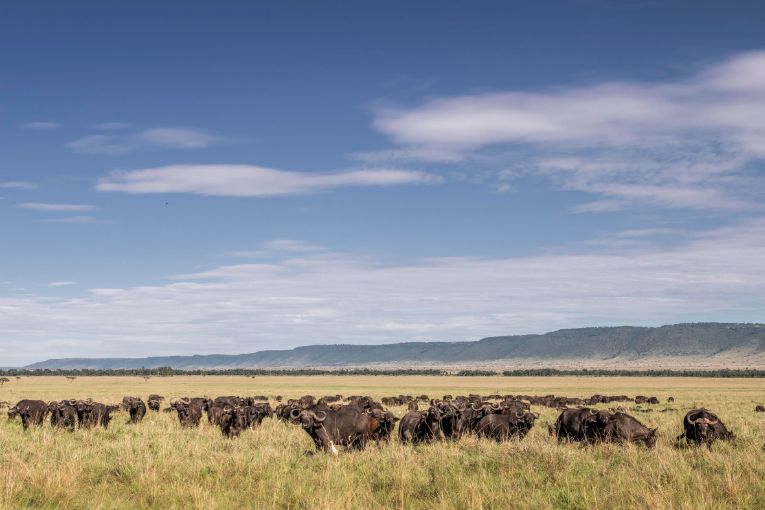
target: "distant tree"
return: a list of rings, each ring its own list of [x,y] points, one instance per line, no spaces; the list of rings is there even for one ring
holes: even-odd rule
[[[66,377],[69,381],[70,383],[74,381],[76,378],[76,376],[66,376]]]
[[[3,377],[1,378],[0,379],[0,387],[2,387],[5,383],[10,382],[10,379],[6,378],[8,377]]]

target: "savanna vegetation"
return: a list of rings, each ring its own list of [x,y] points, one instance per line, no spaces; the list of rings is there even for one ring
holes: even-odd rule
[[[119,403],[123,395],[161,394],[167,397],[217,395],[317,396],[334,394],[384,396],[425,393],[433,397],[473,393],[551,394],[584,397],[594,394],[657,395],[659,405],[629,405],[631,413],[649,427],[658,427],[659,440],[654,450],[631,445],[602,444],[590,446],[559,444],[547,434],[547,426],[559,415],[555,409],[533,407],[541,416],[525,440],[500,443],[468,437],[454,443],[443,442],[413,447],[397,442],[377,447],[372,443],[362,452],[342,451],[338,457],[314,453],[314,445],[300,427],[266,419],[258,430],[245,432],[237,439],[224,439],[219,430],[204,423],[199,429],[181,429],[174,413],[150,413],[142,423],[128,426],[126,413],[117,414],[108,429],[57,431],[46,426],[23,432],[18,421],[0,420],[0,508],[409,508],[597,508],[765,508],[765,414],[754,414],[754,406],[765,401],[765,380],[736,378],[540,377],[479,376],[266,376],[86,377],[14,377],[0,389],[0,400],[14,402],[24,397],[51,400],[89,397],[107,403]],[[733,443],[716,443],[713,448],[672,447],[686,410],[700,406],[714,410],[739,437]],[[400,417],[405,408],[391,408]]]

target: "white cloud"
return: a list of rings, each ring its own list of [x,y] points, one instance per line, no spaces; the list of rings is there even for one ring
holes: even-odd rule
[[[139,150],[154,149],[197,149],[204,148],[222,139],[202,131],[186,128],[176,128],[164,127],[162,128],[154,128],[127,134],[101,134],[89,135],[70,142],[68,145],[73,151],[81,153],[117,155]],[[101,130],[105,129],[102,124]]]
[[[131,127],[131,124],[123,122],[104,122],[94,126],[93,125],[94,129],[107,131],[127,129],[127,128]]]
[[[38,187],[35,183],[23,181],[6,181],[4,182],[0,182],[0,189],[13,189],[28,190],[35,189]]]
[[[72,216],[52,218],[48,218],[40,220],[45,223],[60,223],[83,224],[87,224],[94,223],[96,219],[92,216],[84,215],[78,215],[76,216]]]
[[[413,340],[462,340],[494,335],[548,331],[565,327],[624,324],[658,324],[718,318],[728,316],[758,318],[765,307],[765,218],[732,227],[685,235],[670,247],[647,245],[615,251],[610,245],[599,245],[550,255],[507,258],[447,257],[397,264],[328,252],[287,252],[283,259],[267,263],[226,265],[195,273],[175,276],[169,284],[117,288],[108,284],[75,298],[26,295],[0,297],[0,327],[7,340],[0,344],[0,359],[31,361],[44,357],[243,352],[316,343],[372,343]]]
[[[47,284],[48,286],[53,287],[59,287],[76,285],[79,282],[73,281],[52,281]]]
[[[80,204],[72,204],[50,203],[23,203],[18,205],[19,208],[49,212],[67,212],[90,211],[97,209],[94,205]]]
[[[313,193],[346,187],[383,186],[439,182],[437,177],[421,172],[387,168],[350,170],[327,173],[316,173],[285,171],[251,165],[172,165],[124,172],[117,172],[98,181],[96,189],[100,191],[132,193],[190,193],[204,195],[251,197],[304,194]]]
[[[510,161],[547,177],[565,189],[604,195],[605,199],[581,206],[579,210],[604,211],[640,204],[699,209],[741,209],[760,201],[765,187],[761,176],[752,176],[747,165],[765,159],[765,83],[765,50],[739,55],[685,79],[666,82],[610,82],[536,92],[509,91],[437,98],[416,107],[378,110],[374,125],[401,146],[390,154],[423,160],[473,156],[484,151],[505,150],[503,164]]]
[[[235,251],[228,253],[229,257],[254,258],[270,256],[277,254],[290,253],[303,253],[324,251],[325,247],[310,244],[300,240],[286,239],[279,239],[266,242],[260,249],[256,250]]]
[[[49,130],[59,128],[60,124],[55,122],[47,121],[38,121],[36,122],[31,122],[27,123],[22,126],[24,129],[37,130]]]

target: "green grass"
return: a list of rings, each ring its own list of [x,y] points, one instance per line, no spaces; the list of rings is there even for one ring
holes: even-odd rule
[[[499,444],[467,437],[459,442],[411,447],[394,442],[379,448],[373,444],[364,452],[343,451],[339,457],[311,454],[314,445],[300,428],[267,419],[261,428],[230,441],[206,424],[197,430],[181,430],[174,414],[150,414],[141,425],[130,426],[124,413],[118,414],[109,430],[58,432],[47,426],[23,433],[19,423],[0,419],[0,508],[29,508],[403,508],[410,509],[453,508],[643,508],[765,508],[765,470],[762,427],[764,415],[753,413],[754,404],[765,400],[765,380],[721,379],[441,377],[180,377],[145,380],[131,377],[80,378],[71,383],[61,378],[21,378],[0,388],[0,400],[16,401],[21,397],[51,399],[89,396],[105,402],[118,402],[124,394],[146,395],[156,392],[167,396],[239,394],[243,395],[368,394],[378,397],[402,393],[420,394],[517,393],[587,396],[593,393],[657,395],[663,402],[650,412],[633,412],[646,425],[659,428],[659,442],[654,450],[631,446],[558,444],[547,435],[546,425],[558,416],[555,410],[540,409],[540,420],[526,439]],[[686,409],[702,404],[718,413],[740,438],[733,444],[717,444],[713,450],[671,447]],[[675,404],[664,404],[668,395],[675,395]],[[392,410],[402,416],[403,407]]]

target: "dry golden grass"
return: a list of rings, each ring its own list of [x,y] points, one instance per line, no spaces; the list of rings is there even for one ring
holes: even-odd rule
[[[516,393],[585,396],[595,393],[656,395],[663,401],[650,412],[633,412],[646,425],[659,427],[660,441],[654,450],[631,446],[603,445],[588,447],[557,443],[547,435],[546,425],[558,416],[555,410],[539,409],[541,417],[527,439],[500,444],[471,438],[452,443],[413,447],[394,443],[379,448],[372,445],[364,452],[342,452],[339,457],[305,454],[314,450],[311,441],[300,428],[267,419],[258,431],[247,431],[239,439],[227,440],[206,424],[197,430],[181,430],[174,414],[150,414],[140,426],[126,425],[126,414],[118,414],[108,430],[61,432],[46,426],[23,433],[19,422],[0,421],[0,508],[404,508],[408,509],[445,508],[678,508],[765,508],[765,471],[763,447],[763,415],[753,413],[754,404],[765,400],[765,381],[752,379],[434,377],[174,377],[170,378],[108,377],[79,378],[70,383],[63,377],[15,379],[0,389],[0,400],[16,401],[21,398],[57,399],[83,396],[115,403],[127,394],[145,397],[150,393],[174,396],[282,394],[286,398],[309,394],[368,394],[377,397],[402,393],[417,394]],[[718,413],[739,437],[734,444],[717,444],[713,450],[671,447],[686,410],[702,404]],[[663,403],[669,394],[677,398],[674,404]]]

